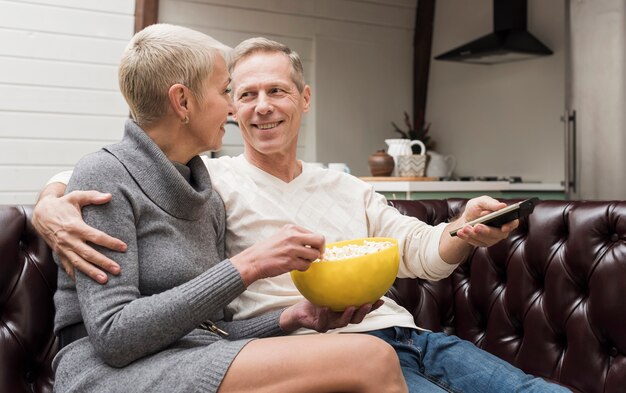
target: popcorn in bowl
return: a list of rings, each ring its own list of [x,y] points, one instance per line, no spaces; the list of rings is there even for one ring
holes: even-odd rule
[[[312,263],[308,270],[303,272],[297,271],[291,271],[291,277],[296,287],[304,297],[316,305],[328,307],[334,311],[341,311],[350,306],[358,306],[374,303],[387,292],[395,280],[398,272],[399,262],[399,254],[397,240],[390,238],[363,238],[328,244],[323,258]]]
[[[374,253],[393,246],[394,244],[389,241],[377,241],[365,240],[360,244],[351,243],[341,246],[327,246],[322,261],[334,261],[339,260],[372,254]]]

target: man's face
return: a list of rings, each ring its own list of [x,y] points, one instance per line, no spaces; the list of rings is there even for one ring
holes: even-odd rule
[[[301,94],[291,78],[292,70],[288,57],[284,53],[268,52],[258,52],[245,57],[237,62],[232,74],[232,82],[235,108],[236,112],[234,117],[238,121],[243,137],[247,153],[252,154],[258,153],[263,155],[280,154],[284,155],[295,154],[302,113],[307,112],[310,104],[310,87],[306,85]]]

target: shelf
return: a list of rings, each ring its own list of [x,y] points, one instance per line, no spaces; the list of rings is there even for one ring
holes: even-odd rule
[[[373,186],[375,191],[382,193],[389,198],[396,199],[424,199],[458,197],[473,197],[481,195],[488,195],[498,198],[511,198],[537,196],[543,199],[564,199],[564,190],[562,185],[557,183],[510,183],[506,181],[432,181],[428,180],[410,181],[403,181],[398,178],[388,177],[386,181],[372,180],[368,178],[360,178]]]
[[[438,177],[394,177],[388,176],[386,177],[360,177],[361,180],[368,182],[384,182],[405,181],[438,181]]]

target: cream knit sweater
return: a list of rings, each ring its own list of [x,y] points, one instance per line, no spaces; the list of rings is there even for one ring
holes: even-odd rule
[[[290,183],[286,183],[249,164],[243,156],[214,159],[203,158],[209,170],[214,187],[225,203],[227,220],[226,254],[231,256],[237,254],[261,239],[268,237],[285,224],[292,223],[324,235],[327,243],[363,237],[390,237],[398,239],[401,253],[400,277],[417,277],[436,280],[448,276],[458,265],[447,264],[440,258],[438,250],[439,239],[446,224],[432,227],[412,217],[405,216],[390,206],[382,195],[375,193],[370,185],[353,176],[340,172],[323,169],[303,163],[303,172]],[[235,319],[244,319],[294,304],[303,298],[292,283],[289,273],[280,276],[257,281],[229,305]],[[390,299],[385,298],[385,305],[368,315],[361,324],[344,327],[332,332],[363,332],[394,326],[415,327],[411,314]],[[301,329],[297,333],[316,333],[310,330]]]

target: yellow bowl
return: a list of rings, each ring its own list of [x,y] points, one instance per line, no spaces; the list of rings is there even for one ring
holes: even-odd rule
[[[392,246],[372,254],[333,261],[316,261],[304,272],[293,270],[290,275],[296,287],[304,297],[314,304],[328,307],[334,311],[341,311],[350,306],[360,306],[366,304],[373,303],[386,293],[393,284],[398,272],[399,264],[398,240],[390,238],[363,238],[327,244],[325,248],[340,247],[351,244],[362,245],[365,241],[392,242]]]

